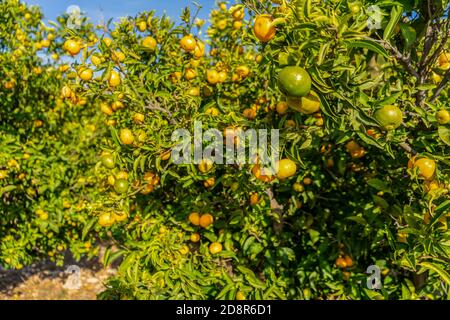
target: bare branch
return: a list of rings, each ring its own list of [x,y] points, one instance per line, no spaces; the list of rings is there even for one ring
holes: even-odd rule
[[[389,50],[393,54],[395,59],[404,67],[407,72],[418,79],[420,78],[419,74],[415,69],[412,63],[410,55],[406,55],[402,54],[399,50],[390,43],[388,41],[382,40],[374,40],[380,43],[385,49]]]
[[[171,112],[168,110],[162,107],[158,104],[148,102],[148,105],[143,107],[145,108],[143,109],[147,109],[155,111],[160,111],[166,113],[168,116],[170,123],[176,125],[177,123],[174,118]]]

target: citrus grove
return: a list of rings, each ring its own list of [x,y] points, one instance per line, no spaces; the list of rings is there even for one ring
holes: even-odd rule
[[[0,103],[1,136],[0,153],[0,265],[16,269],[47,256],[61,264],[67,248],[78,258],[95,256],[103,242],[111,243],[103,257],[104,265],[119,262],[118,274],[110,279],[100,299],[448,299],[450,295],[450,233],[447,226],[450,215],[450,108],[449,99],[450,63],[449,0],[354,1],[291,0],[220,2],[209,14],[209,22],[197,18],[201,8],[185,8],[178,20],[149,11],[109,24],[94,26],[84,19],[78,29],[68,26],[69,15],[59,17],[57,23],[44,23],[40,10],[14,0],[7,0],[0,3]],[[194,122],[202,122],[202,130],[217,129],[236,145],[243,143],[237,135],[241,129],[278,129],[280,134],[280,159],[276,173],[263,172],[260,163],[239,165],[217,164],[205,158],[199,163],[175,164],[171,153],[177,142],[171,139],[176,128],[194,132]],[[381,290],[367,286],[368,266],[379,267]]]

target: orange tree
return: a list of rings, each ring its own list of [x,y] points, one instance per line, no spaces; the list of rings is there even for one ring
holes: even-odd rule
[[[63,86],[63,79],[70,76],[70,66],[62,61],[63,51],[61,37],[64,28],[58,24],[50,27],[43,24],[41,11],[36,7],[29,7],[18,1],[3,1],[0,5],[0,80],[0,131],[0,264],[7,268],[19,268],[45,256],[62,264],[66,249],[71,249],[77,259],[84,255],[91,256],[96,253],[94,236],[83,232],[84,228],[93,221],[89,216],[88,206],[95,196],[96,190],[93,186],[97,182],[93,171],[96,149],[94,144],[101,132],[101,121],[88,98],[78,96]],[[90,26],[83,26],[78,32],[88,34]],[[65,23],[67,16],[58,19]]]
[[[120,274],[109,281],[107,289],[99,298],[167,299],[171,298],[286,299],[437,298],[448,297],[450,281],[448,273],[449,235],[447,224],[449,206],[448,111],[448,1],[430,1],[422,2],[279,0],[275,1],[245,1],[229,8],[222,2],[212,13],[206,39],[200,39],[196,29],[203,25],[187,8],[183,13],[180,26],[149,11],[124,19],[113,26],[105,26],[98,46],[87,48],[77,68],[99,75],[94,79],[70,81],[71,90],[96,99],[112,134],[102,140],[95,169],[102,195],[91,207],[99,225],[107,230],[117,244],[105,253],[105,264],[121,257]],[[175,145],[171,138],[175,128],[194,132],[194,121],[201,121],[203,129],[216,128],[234,138],[239,128],[275,128],[280,130],[281,159],[278,171],[272,175],[262,174],[259,164],[225,165],[208,163],[175,164],[170,152]],[[371,264],[380,268],[382,288],[379,292],[366,287],[366,270]],[[83,37],[72,32],[65,40]]]

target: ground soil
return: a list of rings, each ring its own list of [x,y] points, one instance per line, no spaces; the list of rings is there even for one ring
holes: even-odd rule
[[[0,267],[0,300],[95,300],[97,295],[105,289],[105,282],[107,278],[115,274],[116,270],[113,268],[104,268],[97,259],[86,261],[76,262],[68,254],[64,266],[59,267],[50,261],[44,261],[19,270],[5,270]],[[79,273],[79,277],[70,274],[70,271]]]

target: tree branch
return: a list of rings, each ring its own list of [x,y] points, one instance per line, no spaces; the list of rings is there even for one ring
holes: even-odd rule
[[[158,105],[147,101],[148,105],[143,107],[145,108],[143,109],[147,109],[155,111],[160,111],[166,113],[168,116],[170,123],[176,125],[177,123],[174,118],[171,112],[168,110],[162,107],[158,104]]]
[[[431,99],[430,100],[432,103],[436,101],[442,91],[449,82],[450,80],[450,69],[449,69],[444,76],[443,80],[440,83],[436,89]]]
[[[404,67],[407,72],[418,79],[420,78],[419,74],[415,69],[412,63],[410,55],[406,55],[402,54],[399,50],[390,43],[388,41],[382,40],[375,40],[375,41],[380,43],[385,49],[389,50],[393,54],[395,59]]]
[[[400,144],[399,142],[399,146],[405,150],[407,152],[413,155],[415,155],[418,153],[406,142],[401,142]]]

